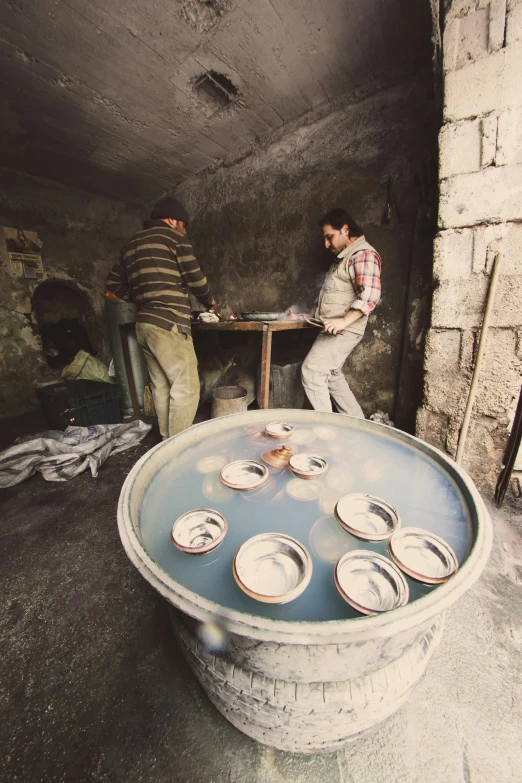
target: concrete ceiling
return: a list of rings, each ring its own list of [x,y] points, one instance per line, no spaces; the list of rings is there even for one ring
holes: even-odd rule
[[[4,0],[0,9],[0,166],[142,204],[173,188],[183,180],[216,163],[232,158],[283,124],[386,75],[412,73],[429,54],[430,27],[429,0],[87,0]],[[210,71],[214,79],[199,80]]]

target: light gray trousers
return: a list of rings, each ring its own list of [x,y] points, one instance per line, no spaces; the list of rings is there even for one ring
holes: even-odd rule
[[[337,335],[333,335],[321,332],[316,339],[302,366],[302,379],[304,388],[310,402],[315,410],[327,412],[332,412],[331,397],[340,413],[360,418],[365,418],[363,412],[348,384],[343,372],[343,366],[347,358],[362,339],[363,335],[347,331]]]

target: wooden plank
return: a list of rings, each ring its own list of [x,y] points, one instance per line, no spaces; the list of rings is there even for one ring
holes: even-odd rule
[[[186,93],[178,89],[170,79],[164,62],[150,52],[147,61],[132,47],[114,37],[115,29],[98,30],[76,10],[72,9],[68,19],[68,26],[58,25],[54,28],[52,45],[44,38],[31,36],[36,20],[14,15],[8,21],[9,41],[18,51],[24,51],[30,45],[30,55],[36,57],[35,61],[29,63],[31,70],[38,72],[54,86],[61,80],[66,79],[66,86],[61,88],[61,100],[75,94],[80,98],[83,111],[95,107],[111,121],[112,127],[130,127],[133,133],[150,141],[151,136],[161,135],[163,148],[172,156],[172,152],[190,154],[195,148],[208,157],[206,166],[213,162],[207,151],[215,152],[207,136],[200,132],[206,120],[190,101]],[[12,62],[24,67],[19,57],[15,56]],[[189,171],[199,170],[202,166],[191,164]],[[73,40],[82,40],[82,47],[74,46]],[[107,59],[105,53],[111,51],[111,58]],[[158,60],[155,64],[150,61],[154,57]],[[56,52],[62,52],[58,60]],[[45,18],[40,24],[45,27]]]
[[[192,323],[192,329],[199,331],[263,331],[264,327],[263,322],[241,322],[237,321],[229,322],[205,322],[197,321]]]
[[[262,334],[261,368],[260,379],[260,409],[266,409],[269,407],[269,393],[271,369],[272,332],[268,328],[268,324],[263,324],[266,328]]]
[[[326,99],[331,100],[340,96],[344,90],[343,80],[339,78],[339,60],[335,58],[335,54],[330,51],[323,52],[316,45],[314,41],[316,31],[312,29],[305,21],[301,8],[301,3],[297,3],[293,0],[269,0],[280,21],[281,25],[289,39],[293,40],[299,53],[299,61],[301,65],[304,58],[306,64],[306,70],[317,83],[323,92]]]
[[[116,20],[94,6],[88,9],[76,0],[69,0],[70,10],[67,29],[59,22],[53,32],[53,47],[44,39],[31,40],[31,51],[38,59],[30,67],[35,70],[42,69],[52,85],[64,77],[71,80],[65,90],[61,88],[61,99],[77,93],[83,109],[94,107],[101,110],[100,119],[107,117],[119,128],[128,126],[136,136],[162,147],[172,160],[173,154],[190,174],[198,172],[223,156],[223,151],[238,153],[258,137],[281,122],[278,113],[271,109],[271,123],[249,104],[258,102],[256,89],[246,95],[247,109],[223,127],[219,116],[211,123],[198,109],[188,84],[177,87],[177,78],[161,59]],[[20,50],[27,48],[28,25],[34,25],[34,19],[12,15],[10,40],[16,41]],[[83,40],[82,53],[70,43],[76,38]],[[132,79],[122,80],[122,72],[132,73]],[[63,52],[61,58],[56,61],[56,50]],[[111,50],[111,57],[108,61],[103,54]]]
[[[286,321],[268,322],[269,331],[283,331],[301,329],[307,329],[316,328],[310,324],[305,321],[299,321],[289,320],[291,321]]]
[[[363,3],[358,0],[331,0],[326,4],[302,1],[297,4],[305,22],[305,29],[309,30],[308,41],[326,61],[334,78],[329,87],[334,90],[336,81],[338,85],[337,95],[345,94],[369,81],[370,75],[366,49],[361,42],[361,22],[359,18],[363,12],[366,18],[368,6],[372,6],[375,0],[367,0]],[[377,27],[380,22],[378,17],[371,21],[372,27]],[[292,0],[280,0],[281,5],[288,7]],[[367,19],[363,24],[369,25]]]
[[[10,98],[23,120],[26,131],[32,131],[41,144],[41,129],[48,126],[58,146],[69,151],[84,147],[90,159],[99,150],[114,151],[116,162],[122,151],[126,151],[129,161],[135,164],[145,158],[152,177],[156,168],[159,179],[168,182],[171,176],[185,177],[191,172],[176,159],[160,157],[162,150],[152,144],[143,130],[136,132],[128,125],[115,126],[106,116],[91,109],[93,105],[68,90],[64,102],[64,91],[28,69],[15,66],[8,62],[4,64],[3,74],[0,78],[4,95]],[[165,153],[172,147],[172,140],[169,145],[164,144]],[[20,101],[20,93],[25,98]],[[83,144],[78,143],[83,136]]]
[[[202,134],[196,133],[197,145],[200,153],[210,156],[215,155],[216,144],[223,148],[223,137],[217,129],[215,135],[205,116],[199,113],[193,98],[191,81],[183,79],[183,71],[190,70],[189,63],[193,58],[190,53],[185,53],[182,64],[178,65],[175,75],[169,75],[168,65],[159,82],[167,78],[176,90],[175,103],[183,107],[183,115],[190,116],[191,123]],[[268,122],[253,105],[258,101],[256,91],[246,95],[247,108],[241,112],[241,117],[233,117],[233,122],[229,123],[227,129],[229,137],[241,136],[241,127],[246,135],[246,143],[250,143],[270,129],[280,124],[280,119],[275,111],[271,110],[273,122]],[[102,8],[89,7],[88,19],[101,25],[104,18],[109,18],[111,33],[119,40],[128,38],[127,20],[122,28],[117,22],[118,11],[112,8],[112,16],[108,16],[102,3]],[[210,35],[192,35],[192,49],[198,57],[205,51],[202,45],[218,31],[215,27]],[[172,36],[175,41],[183,33],[183,25],[178,18],[173,25]],[[165,19],[156,30],[165,29],[165,20],[172,25],[173,17],[172,9],[165,9]],[[219,69],[215,55],[205,67]],[[83,7],[78,0],[68,0],[71,4],[76,6],[79,13]],[[192,128],[188,134],[192,151],[194,135]],[[234,152],[240,151],[244,145],[235,143]],[[176,153],[183,143],[182,139],[176,143]],[[212,125],[221,120],[219,115],[212,120]],[[141,32],[137,38],[143,51]],[[197,65],[198,76],[203,66]],[[175,117],[179,122],[179,111]],[[205,145],[204,136],[209,141]],[[100,6],[99,0],[95,5]],[[199,38],[200,44],[195,42]]]
[[[287,321],[261,322],[257,321],[208,322],[196,321],[192,323],[192,328],[198,331],[268,331],[272,332],[311,328],[316,328],[304,321],[297,321],[291,320]]]
[[[199,34],[184,22],[175,4],[166,0],[158,0],[146,4],[141,0],[127,0],[117,3],[104,0],[89,0],[89,4],[84,4],[85,13],[94,18],[98,17],[100,26],[118,28],[120,37],[124,37],[125,33],[130,33],[135,44],[140,50],[146,47],[150,50],[152,59],[153,54],[162,59],[167,66],[181,64],[187,56],[200,46],[208,36]]]
[[[208,70],[215,70],[228,76],[240,91],[250,107],[268,127],[277,127],[282,119],[275,109],[267,104],[259,95],[256,90],[249,90],[250,83],[244,74],[231,67],[216,51],[210,42],[209,45],[201,48],[191,57],[186,60],[178,72],[180,76],[185,78],[185,83],[180,81],[178,85],[180,89],[185,89],[186,82],[190,82],[202,73]],[[170,79],[177,82],[175,76]]]
[[[190,84],[195,77],[209,70],[215,70],[226,75],[239,90],[243,107],[238,113],[223,111],[207,120],[208,133],[213,137],[216,130],[220,127],[228,132],[234,132],[243,137],[250,143],[256,138],[281,125],[282,121],[278,113],[262,100],[256,92],[247,85],[241,74],[231,68],[214,52],[203,48],[185,62],[180,72],[180,78],[184,77],[186,84]],[[176,78],[176,84],[183,89],[183,83]]]
[[[166,163],[151,151],[145,154],[139,143],[107,133],[89,121],[84,113],[82,122],[72,120],[74,114],[66,104],[58,102],[57,96],[50,94],[43,84],[39,91],[37,80],[23,89],[24,101],[21,100],[11,81],[5,82],[0,78],[4,95],[9,98],[21,116],[21,123],[27,135],[38,140],[28,156],[26,149],[21,151],[22,157],[27,157],[23,171],[31,161],[53,155],[59,160],[70,160],[89,167],[94,181],[100,169],[120,175],[122,185],[120,196],[124,193],[123,182],[125,178],[138,180],[137,169],[141,160],[147,160],[147,166],[142,167],[141,180],[146,179],[150,187],[155,181],[160,189],[172,187],[173,182],[179,181],[187,176],[189,171],[173,161]],[[14,159],[9,163],[9,155],[16,155],[12,143],[1,153],[11,167],[18,165]],[[55,179],[59,169],[52,174],[52,165],[49,179]],[[63,124],[68,118],[69,126]],[[40,164],[37,170],[43,170]]]
[[[295,40],[285,28],[282,17],[277,13],[271,0],[259,0],[250,6],[248,13],[248,24],[255,30],[263,56],[257,63],[263,68],[269,56],[272,64],[268,74],[274,76],[278,84],[289,98],[293,100],[300,108],[299,114],[322,103],[328,99],[326,93],[308,66],[308,58],[303,50],[303,40]]]
[[[252,18],[252,8],[258,13],[257,3],[251,5],[248,14],[232,12],[235,34],[231,37],[229,28],[223,27],[213,36],[211,44],[207,48],[237,73],[242,75],[244,83],[249,85],[253,94],[257,94],[266,104],[276,111],[283,120],[288,121],[301,115],[311,109],[311,104],[299,89],[279,60],[273,46],[264,39],[263,29],[267,29],[266,20]],[[272,24],[279,23],[272,9]],[[271,34],[273,27],[269,28]]]

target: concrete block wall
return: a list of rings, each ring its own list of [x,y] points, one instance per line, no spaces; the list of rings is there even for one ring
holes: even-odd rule
[[[517,401],[521,383],[522,355],[522,0],[450,0],[446,5],[443,36],[444,120],[439,137],[439,229],[434,248],[434,279],[436,287],[433,298],[431,325],[427,338],[425,360],[425,399],[417,418],[417,435],[455,456],[469,389],[495,254],[502,253],[502,271],[463,464],[483,490],[491,493],[500,470],[510,417]]]

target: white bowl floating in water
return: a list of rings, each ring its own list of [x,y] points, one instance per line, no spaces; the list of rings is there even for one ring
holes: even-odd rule
[[[340,525],[347,531],[358,538],[369,541],[380,541],[389,538],[397,528],[402,524],[397,511],[392,506],[382,499],[370,495],[357,493],[346,495],[339,500],[334,511],[335,516]]]
[[[280,533],[263,533],[247,540],[237,551],[233,561],[233,575],[239,587],[250,597],[262,602],[280,604],[289,602],[299,596],[306,588],[312,576],[312,560],[306,548],[296,539]]]
[[[210,474],[207,474],[203,480],[202,485],[202,491],[206,498],[213,503],[226,503],[231,501],[235,497],[236,492],[221,482],[218,476]]]
[[[309,545],[317,557],[319,557],[322,561],[335,564],[343,554],[358,548],[358,542],[341,528],[331,514],[327,514],[319,519],[312,525],[309,536]],[[324,494],[321,499],[321,504],[324,497]]]
[[[380,480],[384,474],[384,464],[375,459],[368,459],[363,463],[362,470],[363,477],[370,482],[376,482]]]
[[[295,445],[308,445],[312,443],[315,439],[315,433],[311,430],[306,430],[295,430],[288,440]]]
[[[312,479],[320,477],[326,472],[328,465],[325,459],[317,455],[303,453],[299,453],[291,456],[288,463],[291,470],[295,475],[305,479]]]
[[[365,615],[375,615],[404,606],[409,600],[409,588],[404,576],[394,563],[383,556],[366,550],[354,550],[342,556],[337,563],[334,570],[334,581],[341,596],[350,606]]]
[[[335,427],[323,426],[318,426],[313,428],[313,432],[319,439],[327,441],[331,441],[337,439],[337,433]]]
[[[207,474],[216,471],[221,470],[227,463],[227,458],[222,455],[215,455],[206,457],[198,461],[196,467],[199,472],[203,474]]]
[[[318,499],[322,494],[324,487],[320,481],[316,480],[304,481],[300,478],[294,478],[289,480],[286,486],[286,491],[289,496],[295,500],[310,501]]]
[[[284,438],[291,436],[294,430],[293,426],[287,423],[278,421],[280,422],[271,422],[266,425],[265,429],[265,433],[271,437],[279,439]]]
[[[268,480],[257,487],[249,490],[240,491],[239,494],[244,500],[250,503],[265,503],[266,505],[279,502],[284,493],[284,488],[278,488],[273,476],[270,476]]]
[[[269,476],[269,472],[267,467],[253,460],[238,460],[228,464],[222,468],[220,475],[221,481],[227,486],[236,490],[251,490],[258,487],[267,480]]]
[[[325,480],[328,487],[342,493],[343,495],[350,491],[354,482],[352,475],[348,466],[344,467],[336,467],[329,469]]]
[[[341,534],[341,535],[346,537],[345,533],[340,527],[333,517],[335,507],[337,503],[342,497],[343,493],[331,488],[326,487],[320,498],[320,505],[324,514],[332,516],[332,520]]]
[[[429,584],[440,584],[444,582],[458,570],[458,561],[452,549],[443,539],[428,531],[418,528],[408,527],[397,530],[388,541],[388,549],[391,557],[398,567],[414,580]]]
[[[174,523],[171,532],[171,540],[175,547],[188,554],[199,555],[212,551],[222,542],[227,532],[228,526],[226,519],[218,512],[212,509],[202,508],[189,511],[180,516]]]

